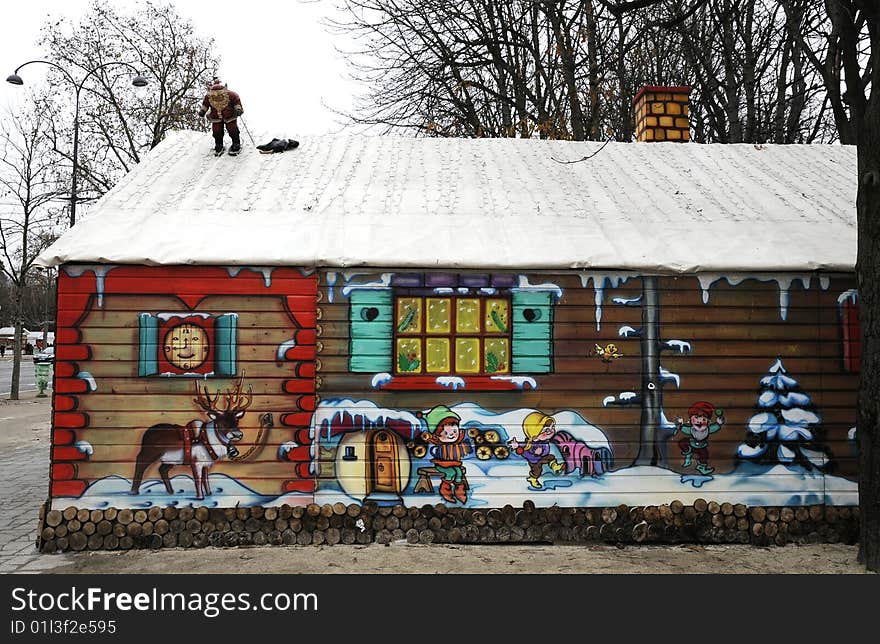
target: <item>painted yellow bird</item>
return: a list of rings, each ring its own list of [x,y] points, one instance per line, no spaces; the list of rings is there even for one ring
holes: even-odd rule
[[[618,349],[616,345],[612,343],[608,343],[604,348],[597,344],[595,346],[596,355],[604,362],[608,363],[617,358],[623,357],[623,354],[618,352]]]

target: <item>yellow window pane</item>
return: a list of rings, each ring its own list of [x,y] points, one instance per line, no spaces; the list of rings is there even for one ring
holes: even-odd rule
[[[440,333],[449,334],[451,327],[451,300],[447,298],[427,298],[426,302],[427,306],[427,324],[426,333]]]
[[[421,354],[421,340],[413,338],[397,338],[397,353],[396,358],[397,368],[399,373],[417,373],[421,372],[422,357]]]
[[[487,338],[485,341],[485,347],[484,370],[488,373],[507,373],[510,371],[509,364],[509,342],[507,338]]]
[[[397,332],[401,334],[416,334],[421,332],[422,326],[422,302],[421,298],[398,298],[397,303]]]
[[[488,299],[486,302],[485,325],[485,331],[488,333],[508,333],[509,323],[509,318],[508,303],[506,300],[494,299]]]
[[[426,340],[426,371],[430,373],[448,373],[450,370],[450,340],[447,338],[430,338]]]
[[[480,352],[479,339],[475,338],[456,338],[456,373],[479,373],[480,367]]]
[[[480,303],[478,299],[465,298],[457,300],[456,333],[479,333],[480,329]]]

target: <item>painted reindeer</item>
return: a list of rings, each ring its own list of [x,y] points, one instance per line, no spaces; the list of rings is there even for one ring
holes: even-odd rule
[[[158,459],[161,463],[158,470],[169,495],[174,493],[169,477],[169,470],[176,465],[185,465],[191,468],[197,498],[202,499],[211,492],[208,480],[208,473],[212,463],[227,456],[231,459],[237,457],[239,452],[233,443],[242,439],[243,434],[237,425],[252,402],[253,391],[250,385],[245,399],[242,395],[244,372],[234,388],[225,392],[225,408],[219,409],[220,390],[211,398],[206,385],[203,392],[197,379],[195,385],[196,396],[193,400],[203,409],[210,420],[206,423],[197,418],[184,425],[162,423],[151,426],[143,435],[132,482],[131,494],[139,494],[139,489],[146,469]]]

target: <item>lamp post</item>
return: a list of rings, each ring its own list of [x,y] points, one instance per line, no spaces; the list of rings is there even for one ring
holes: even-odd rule
[[[95,72],[111,65],[125,65],[133,70],[136,74],[131,84],[136,87],[145,87],[148,83],[147,79],[131,64],[121,61],[112,61],[95,67],[87,72],[81,81],[77,82],[69,72],[54,62],[43,60],[34,60],[24,63],[15,69],[14,73],[7,77],[6,81],[14,85],[23,85],[25,81],[17,74],[24,66],[35,63],[41,63],[49,65],[59,70],[62,74],[75,88],[75,104],[74,127],[72,161],[73,168],[72,172],[70,202],[70,226],[74,227],[76,218],[78,160],[79,134],[79,118],[80,96],[86,80]]]

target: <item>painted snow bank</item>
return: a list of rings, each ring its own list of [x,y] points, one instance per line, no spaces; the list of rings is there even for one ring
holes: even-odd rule
[[[175,493],[169,495],[160,479],[147,479],[141,484],[139,495],[130,494],[131,480],[114,475],[93,482],[80,497],[60,497],[52,499],[52,508],[61,509],[71,506],[84,509],[123,508],[143,509],[154,507],[223,507],[248,506],[305,505],[311,502],[312,494],[290,493],[279,495],[261,495],[228,475],[217,473],[209,475],[209,483],[213,494],[201,500],[197,498],[192,477],[178,474],[170,479]]]
[[[613,471],[599,478],[545,475],[542,479],[543,490],[528,490],[528,498],[539,507],[603,507],[624,504],[632,506],[660,505],[676,499],[687,505],[699,499],[753,506],[813,505],[820,504],[853,506],[858,504],[857,484],[842,478],[807,472],[801,467],[780,465],[762,470],[750,464],[743,464],[733,472],[705,478],[700,487],[682,482],[682,474],[657,467],[639,466]],[[526,489],[512,490],[510,483],[511,478],[522,478],[523,482],[528,474],[528,464],[522,460],[511,459],[498,465],[472,460],[465,461],[468,480],[471,487],[469,506],[500,507],[506,504],[521,507]],[[315,503],[356,503],[361,502],[334,489],[316,492]],[[403,494],[400,501],[406,506],[418,506],[444,502],[438,494]]]
[[[355,267],[509,268],[513,270],[610,268],[628,270],[682,272],[854,270],[856,254],[856,147],[839,145],[752,145],[653,143],[649,145],[512,139],[439,139],[402,137],[306,136],[291,155],[263,155],[247,145],[235,159],[206,154],[204,132],[172,132],[92,207],[83,210],[81,220],[38,258],[42,266],[73,262],[160,264],[232,264],[259,268],[276,265]],[[579,159],[605,147],[587,164],[560,164],[553,159]]]

